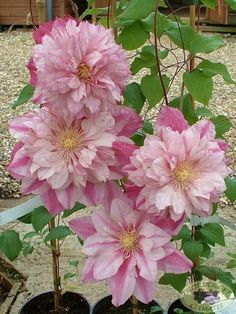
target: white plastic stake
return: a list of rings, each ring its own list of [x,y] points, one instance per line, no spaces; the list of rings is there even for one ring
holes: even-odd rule
[[[2,225],[6,224],[23,216],[29,213],[35,208],[40,206],[43,205],[41,200],[39,196],[36,197],[25,202],[13,208],[9,209],[6,210],[0,213],[0,225]]]

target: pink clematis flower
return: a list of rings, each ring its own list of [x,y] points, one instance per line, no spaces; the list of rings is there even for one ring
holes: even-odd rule
[[[70,20],[74,20],[78,26],[81,21],[79,20],[77,20],[70,16],[64,16],[63,18],[57,17],[52,21],[48,21],[47,23],[41,24],[39,25],[33,33],[33,37],[36,44],[41,44],[42,42],[43,37],[46,35],[50,35],[51,32],[53,27],[61,27],[59,26],[65,27],[66,23]]]
[[[128,62],[125,53],[121,47],[115,43],[111,30],[106,30],[100,25],[94,25],[87,22],[78,22],[71,18],[67,22],[60,23],[56,20],[49,28],[41,39],[42,43],[36,45],[33,49],[33,61],[37,71],[37,84],[33,98],[34,103],[46,104],[48,106],[56,106],[60,110],[66,103],[71,113],[74,115],[82,112],[88,115],[95,112],[103,110],[121,99],[121,94],[129,78],[130,74]]]
[[[191,268],[192,262],[179,252],[170,242],[171,235],[152,223],[151,216],[144,212],[134,210],[130,200],[122,198],[116,198],[111,201],[110,207],[96,210],[91,217],[83,217],[70,221],[70,227],[85,241],[82,250],[88,257],[83,273],[82,278],[84,282],[94,282],[106,279],[113,297],[112,302],[115,306],[121,305],[132,295],[142,302],[147,303],[153,299],[156,284],[157,270],[163,270],[167,272],[178,273],[188,272]]]
[[[89,202],[89,197],[93,198],[93,195],[89,195],[86,191],[91,189],[91,185],[102,183],[115,179],[121,179],[124,175],[122,168],[124,164],[117,159],[115,150],[112,145],[118,140],[121,144],[122,139],[114,133],[115,125],[115,121],[111,115],[107,112],[102,112],[91,118],[82,118],[72,117],[65,112],[62,114],[44,107],[33,113],[27,114],[14,120],[10,124],[10,131],[13,136],[19,140],[14,149],[12,154],[12,158],[8,168],[12,176],[23,181],[21,190],[23,194],[27,194],[32,193],[40,195],[45,205],[53,215],[72,207],[76,201],[84,202]],[[131,145],[131,140],[123,136],[124,145]]]
[[[131,163],[125,168],[129,175],[129,179],[141,189],[136,202],[143,205],[141,207],[151,213],[164,214],[168,206],[172,220],[178,221],[184,215],[190,216],[191,213],[201,216],[207,216],[211,215],[212,209],[212,202],[217,202],[220,196],[226,189],[224,179],[229,175],[230,171],[226,164],[224,153],[226,148],[222,143],[215,139],[215,131],[214,126],[211,122],[203,120],[191,126],[188,126],[181,113],[175,109],[164,107],[158,120],[157,128],[160,135],[150,135],[146,137],[144,146],[134,152],[130,159]]]
[[[56,18],[56,19],[52,21],[48,21],[47,23],[41,24],[39,25],[33,33],[33,38],[36,44],[42,44],[42,40],[45,35],[50,35],[53,26],[57,27],[61,26],[63,28],[70,19],[77,21],[76,22],[78,26],[80,22],[79,20],[75,20],[74,18],[69,16],[65,16],[64,18]],[[31,78],[30,80],[30,84],[35,87],[37,83],[37,69],[35,65],[35,63],[32,57],[31,57],[29,62],[27,65],[28,70],[29,68]]]

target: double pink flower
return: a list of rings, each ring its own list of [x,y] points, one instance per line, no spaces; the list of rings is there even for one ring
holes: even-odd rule
[[[85,282],[94,282],[102,280],[106,280],[110,288],[113,297],[112,302],[115,306],[121,305],[132,295],[142,302],[147,303],[152,300],[155,293],[157,272],[161,270],[165,272],[178,273],[188,272],[193,264],[170,243],[171,235],[162,229],[151,215],[144,212],[135,210],[131,201],[123,196],[113,199],[102,209],[97,209],[91,216],[75,219],[70,222],[70,227],[85,241],[82,250],[88,257],[83,273],[82,278]]]

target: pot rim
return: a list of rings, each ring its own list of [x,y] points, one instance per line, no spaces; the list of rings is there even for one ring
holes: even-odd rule
[[[112,295],[105,295],[105,296],[98,299],[99,300],[92,304],[92,305],[90,309],[90,314],[93,314],[93,311],[95,307],[98,303],[104,299],[108,298],[108,297],[112,299]],[[150,302],[154,301],[155,302],[159,305],[163,312],[163,314],[166,314],[167,313],[164,309],[162,305],[155,299],[154,299]],[[127,302],[129,299],[126,301]]]
[[[182,305],[183,307],[184,305],[182,303],[180,298],[177,298],[175,299],[170,303],[169,304],[166,311],[166,314],[169,314],[169,310],[173,303],[176,303],[174,302],[179,301]]]

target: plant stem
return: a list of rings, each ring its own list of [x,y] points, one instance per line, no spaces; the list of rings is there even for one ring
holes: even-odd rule
[[[136,297],[132,295],[132,314],[138,314],[139,313],[138,308],[138,301]]]
[[[190,5],[190,26],[195,29],[196,10],[196,6],[194,5]],[[190,55],[190,72],[194,70],[195,66],[195,57],[194,55]],[[194,98],[190,95],[191,103],[192,103],[192,107],[194,110],[195,106],[195,102]]]
[[[59,260],[60,252],[58,240],[50,240],[51,244],[52,262],[53,274],[54,294],[54,312],[57,314],[61,313],[60,312],[61,304],[61,288],[60,281],[59,264]],[[50,221],[49,225],[49,229],[51,230],[55,228],[55,218],[54,218]]]

